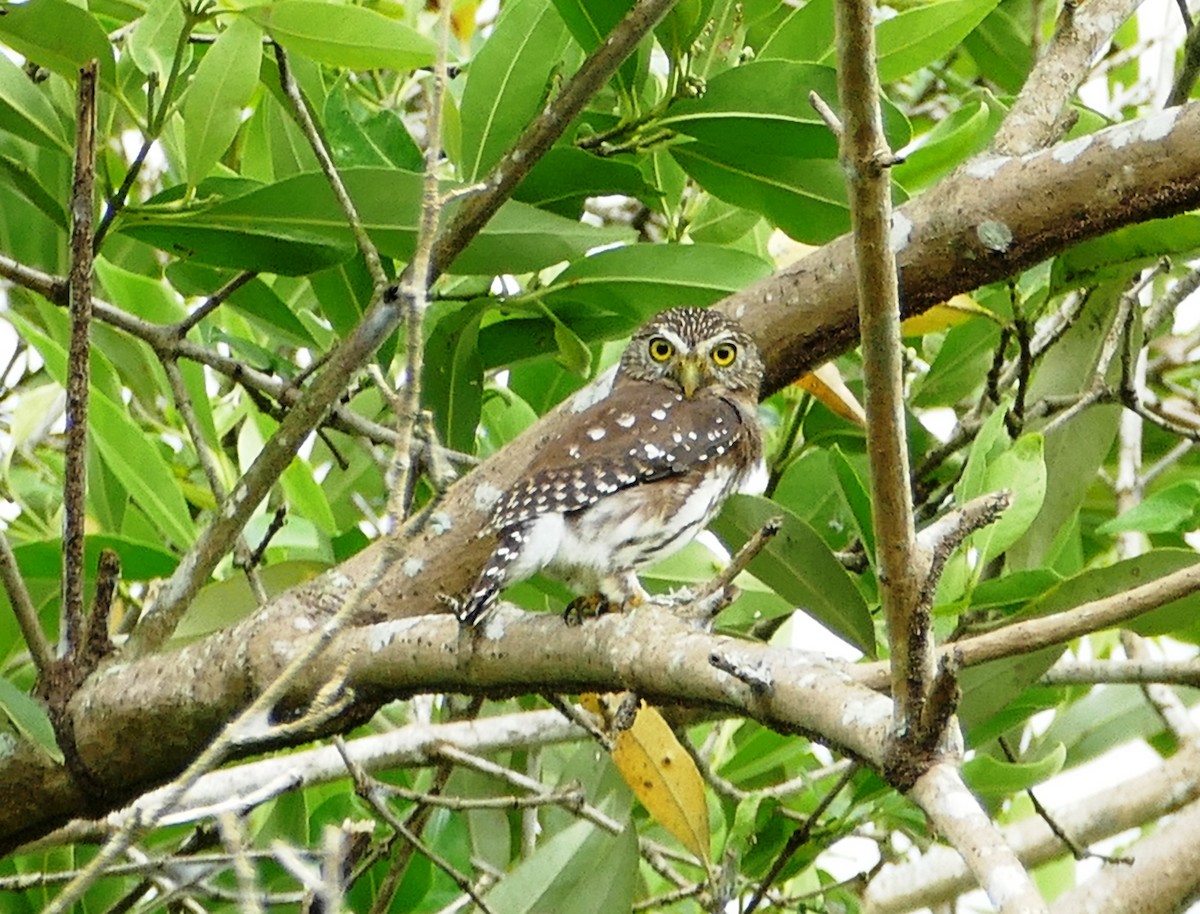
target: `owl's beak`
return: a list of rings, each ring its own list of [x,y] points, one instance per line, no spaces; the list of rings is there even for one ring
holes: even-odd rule
[[[695,392],[700,386],[703,381],[707,367],[702,357],[696,354],[691,354],[680,359],[678,371],[678,381],[686,398],[692,398]]]

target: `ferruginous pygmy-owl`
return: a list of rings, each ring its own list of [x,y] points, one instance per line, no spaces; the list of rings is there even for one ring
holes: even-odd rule
[[[764,368],[757,346],[736,321],[714,310],[678,307],[658,314],[635,333],[621,358],[609,395],[571,418],[566,428],[539,451],[518,482],[495,503],[486,532],[497,534],[497,545],[458,612],[462,622],[475,623],[503,588],[543,570],[585,595],[597,595],[614,608],[637,605],[647,596],[638,579],[637,570],[682,548],[712,519],[728,496],[736,491],[763,491],[766,475],[757,404]]]

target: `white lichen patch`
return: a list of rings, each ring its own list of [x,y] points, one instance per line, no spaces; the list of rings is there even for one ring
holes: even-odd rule
[[[1070,164],[1091,146],[1093,139],[1092,135],[1087,135],[1056,145],[1051,153],[1051,157],[1054,161],[1064,164]]]
[[[894,212],[892,219],[889,240],[891,250],[893,254],[900,253],[910,242],[914,226],[911,220],[904,213]]]
[[[1022,869],[1015,864],[993,866],[989,871],[985,891],[990,901],[995,905],[1002,908],[1024,892],[1028,877]]]
[[[383,650],[390,646],[395,640],[399,636],[415,625],[420,624],[422,617],[410,617],[407,618],[378,623],[371,626],[368,643],[368,649],[373,653]]]
[[[1009,160],[1006,156],[990,156],[972,160],[965,168],[965,172],[968,176],[979,179],[992,179]]]
[[[421,572],[424,567],[424,560],[418,557],[412,557],[405,559],[402,565],[402,570],[405,575],[410,578],[415,577]]]
[[[487,482],[481,482],[476,486],[473,496],[475,507],[481,511],[489,511],[493,507],[503,494],[502,490],[495,486]]]
[[[429,523],[429,528],[434,535],[440,536],[452,529],[453,525],[452,517],[446,511],[436,511],[430,516]]]
[[[1110,146],[1114,149],[1120,149],[1132,143],[1155,142],[1164,139],[1174,127],[1180,108],[1174,107],[1112,129],[1107,132]]]

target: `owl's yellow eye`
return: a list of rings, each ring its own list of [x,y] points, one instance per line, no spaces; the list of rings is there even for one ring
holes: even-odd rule
[[[711,356],[714,363],[719,367],[727,367],[735,361],[737,354],[737,349],[735,345],[731,343],[723,343],[716,346],[712,351]]]
[[[649,343],[649,352],[652,359],[660,363],[665,362],[671,358],[675,351],[673,344],[663,337],[653,337]]]

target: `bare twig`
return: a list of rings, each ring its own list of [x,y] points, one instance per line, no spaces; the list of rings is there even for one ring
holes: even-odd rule
[[[795,854],[810,838],[821,817],[837,796],[849,783],[859,769],[859,765],[851,765],[824,795],[814,810],[806,819],[803,824],[794,830],[743,910],[743,914],[752,914],[757,908],[774,882],[787,864]]]
[[[1130,684],[1159,683],[1196,687],[1200,686],[1200,663],[1195,660],[1173,661],[1144,658],[1121,660],[1116,659],[1084,661],[1064,658],[1044,673],[1038,682],[1044,685],[1081,685],[1102,683],[1109,684],[1126,683]]]
[[[528,776],[452,746],[443,746],[438,751],[438,755],[446,761],[465,766],[497,778],[518,789],[544,797],[552,794],[551,789],[539,781]],[[574,811],[582,818],[613,834],[619,834],[625,829],[622,824],[590,804],[583,803]]]
[[[710,618],[731,602],[734,596],[733,581],[753,560],[782,529],[783,517],[777,516],[770,519],[748,539],[725,567],[702,587],[690,604],[696,608],[701,617]]]
[[[227,494],[216,459],[207,444],[191,397],[176,359],[171,357],[163,357],[162,364],[170,385],[177,409],[191,440],[200,466],[211,491],[219,504]],[[253,562],[247,560],[241,564],[252,592],[259,606],[266,601],[266,590]],[[234,550],[244,556],[250,552],[244,534],[239,534]]]
[[[934,657],[928,602],[922,598],[928,563],[918,550],[909,481],[908,447],[904,413],[902,347],[896,261],[889,242],[892,218],[889,166],[893,160],[884,135],[879,104],[880,87],[875,65],[874,27],[871,0],[850,0],[836,4],[839,94],[844,121],[840,158],[846,171],[855,244],[859,319],[861,331],[871,495],[881,595],[892,653],[892,688],[897,736],[917,739],[934,673]]]
[[[180,338],[184,336],[239,289],[255,278],[258,274],[252,271],[243,271],[233,277],[178,323],[174,331]]]
[[[1123,624],[1146,612],[1200,590],[1200,565],[1192,565],[1116,595],[1095,600],[1063,612],[1026,620],[956,642],[942,653],[954,653],[963,667],[974,666],[1002,657],[1030,653],[1044,647],[1063,643],[1086,634]],[[887,669],[881,664],[863,664],[852,669],[851,673],[857,681],[876,689],[886,687],[888,678]]]
[[[396,293],[403,320],[406,358],[404,376],[398,390],[399,404],[396,411],[397,440],[393,453],[392,490],[389,506],[390,524],[394,530],[408,511],[410,487],[413,481],[413,436],[420,408],[420,390],[424,353],[422,325],[429,301],[429,290],[434,278],[431,268],[433,247],[443,204],[439,191],[437,165],[441,155],[443,97],[447,80],[448,37],[450,30],[450,4],[444,4],[440,14],[439,44],[427,105],[427,144],[424,153],[424,170],[417,242],[413,257],[396,287],[392,291]]]
[[[1184,45],[1184,53],[1180,71],[1177,75],[1166,103],[1168,107],[1181,105],[1187,102],[1200,74],[1200,30],[1190,24],[1187,38]],[[1186,11],[1184,0],[1180,0],[1181,7]]]
[[[37,612],[21,574],[10,542],[5,532],[0,528],[0,579],[3,583],[6,593],[40,679],[46,677],[54,662],[53,650],[41,627]]]
[[[63,511],[62,654],[68,658],[79,650],[84,624],[84,559],[87,477],[87,438],[93,257],[93,203],[95,172],[97,62],[93,61],[80,70],[76,116],[75,164],[70,206],[72,217],[70,277],[68,282],[71,322],[68,363]]]
[[[374,297],[378,297],[388,283],[377,249],[367,233],[355,205],[348,192],[334,163],[324,140],[318,131],[301,92],[292,75],[288,62],[287,54],[281,45],[275,43],[275,51],[281,86],[292,107],[298,123],[316,157],[351,230],[360,254],[363,258],[374,286]]]

